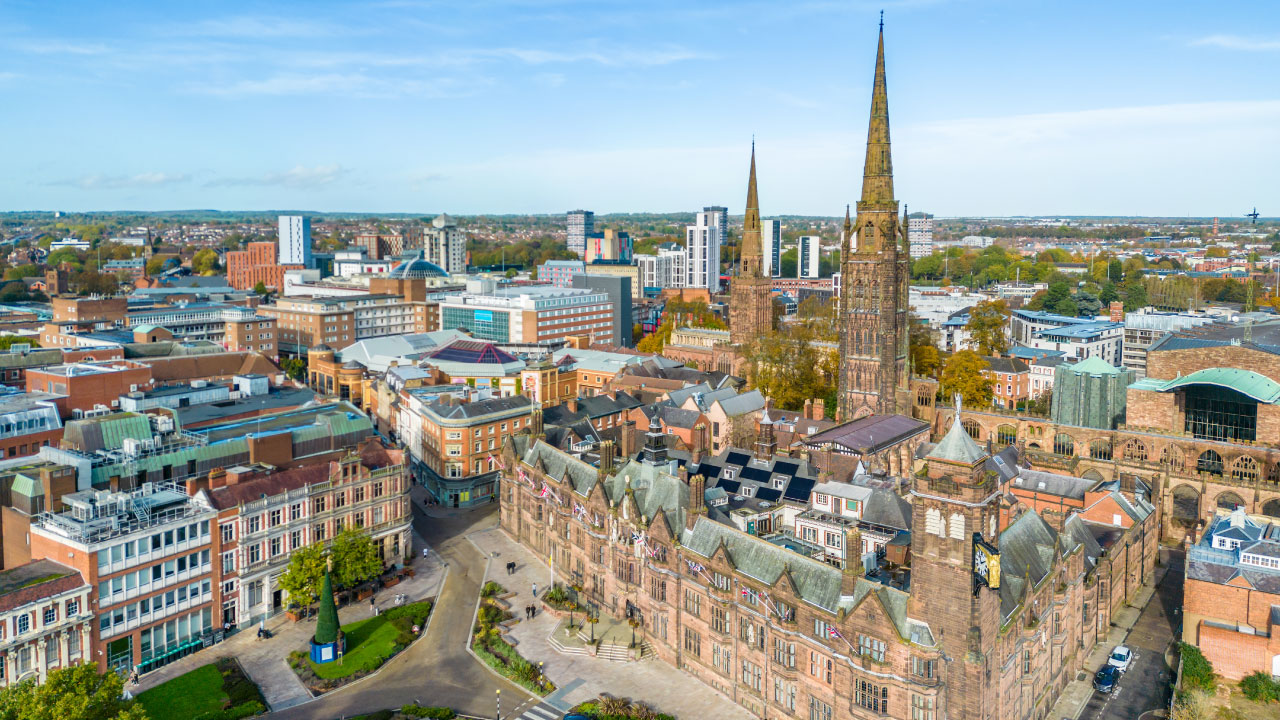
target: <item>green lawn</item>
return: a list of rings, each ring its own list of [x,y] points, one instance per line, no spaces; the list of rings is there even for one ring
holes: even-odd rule
[[[137,699],[142,704],[151,720],[185,720],[202,713],[221,710],[228,697],[223,690],[223,677],[215,663],[210,663],[166,682],[139,695]]]
[[[372,669],[381,665],[383,661],[397,650],[396,643],[399,631],[385,614],[343,626],[347,650],[341,662],[335,662],[320,664],[311,663],[312,670],[319,678],[330,679],[344,677],[360,670]]]

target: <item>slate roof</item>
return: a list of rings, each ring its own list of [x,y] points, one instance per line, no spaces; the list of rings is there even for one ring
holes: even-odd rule
[[[919,434],[927,432],[929,427],[926,422],[896,414],[894,415],[872,415],[837,426],[809,436],[804,442],[807,446],[814,447],[831,444],[865,454],[874,452]]]
[[[425,409],[429,410],[442,419],[463,419],[479,417],[487,414],[527,410],[531,409],[532,401],[523,395],[516,395],[508,397],[499,397],[467,403],[455,404],[444,398],[439,399],[426,405]]]
[[[1018,373],[1024,373],[1029,371],[1029,367],[1026,362],[1020,359],[1012,357],[1001,357],[983,356],[983,358],[988,364],[991,371],[1011,374]]]
[[[1035,512],[1024,512],[1000,534],[998,543],[1001,559],[1001,585],[999,589],[1002,620],[1007,620],[1019,607],[1024,597],[1028,584],[1037,585],[1045,579],[1053,567],[1059,534]]]
[[[715,398],[728,417],[735,417],[761,410],[765,407],[765,398],[757,389],[743,394],[737,394],[729,388],[724,388],[732,393],[728,396]]]
[[[1013,486],[1021,489],[1054,495],[1059,497],[1070,498],[1083,501],[1086,491],[1096,486],[1098,481],[1023,468],[1012,481]]]
[[[0,612],[6,612],[33,603],[39,602],[87,585],[77,570],[46,559],[40,559],[0,572]]]
[[[912,526],[912,505],[896,493],[886,488],[873,488],[863,510],[861,521],[865,523],[909,532]]]

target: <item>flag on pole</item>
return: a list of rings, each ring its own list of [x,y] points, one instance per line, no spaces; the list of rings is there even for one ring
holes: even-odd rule
[[[835,627],[828,627],[828,633],[830,637],[835,638],[844,638]]]

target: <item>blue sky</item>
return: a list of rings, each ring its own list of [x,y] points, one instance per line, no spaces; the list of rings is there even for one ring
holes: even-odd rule
[[[0,176],[0,210],[79,210],[212,208],[437,213],[690,210],[717,203],[741,211],[751,136],[757,137],[762,213],[838,214],[858,196],[879,8],[886,10],[887,62],[897,196],[913,208],[945,215],[1079,214],[1238,215],[1256,204],[1264,215],[1280,215],[1280,4],[1272,2],[1088,2],[949,0],[736,2],[515,0],[328,2],[0,2],[0,89],[5,170]]]

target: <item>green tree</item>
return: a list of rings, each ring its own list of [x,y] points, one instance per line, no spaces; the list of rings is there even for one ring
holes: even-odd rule
[[[371,579],[380,574],[383,568],[377,547],[366,532],[353,527],[346,527],[334,537],[330,549],[336,579],[340,587],[349,588]]]
[[[8,335],[6,336],[0,336],[0,350],[7,351],[15,344],[27,343],[33,348],[37,348],[41,347],[36,338],[32,337],[27,337],[16,335]]]
[[[72,283],[77,287],[79,295],[112,295],[119,291],[119,283],[115,276],[108,274],[100,273],[96,270],[86,270],[75,276]]]
[[[320,606],[319,607],[314,642],[318,644],[327,644],[337,642],[339,628],[337,611],[333,596],[333,589],[329,570],[325,570],[319,593]]]
[[[213,249],[205,248],[198,251],[193,258],[192,263],[192,271],[201,275],[212,274],[216,269],[218,261],[218,255]]]
[[[1205,258],[1225,258],[1229,257],[1229,252],[1227,248],[1214,246],[1206,249],[1205,254]]]
[[[164,259],[159,257],[152,257],[146,261],[145,267],[145,271],[148,276],[154,276],[158,275],[163,271]]]
[[[1065,297],[1050,306],[1046,301],[1045,306],[1049,311],[1060,315],[1071,316],[1076,316],[1078,311],[1076,302],[1070,297]]]
[[[1120,301],[1120,296],[1118,291],[1114,282],[1108,282],[1103,288],[1099,296],[1099,300],[1103,306],[1109,307],[1111,302]]]
[[[285,358],[280,361],[280,368],[292,379],[297,380],[301,380],[305,379],[307,370],[307,365],[305,361],[300,358]]]
[[[264,296],[268,294],[268,290],[263,281],[259,281],[254,285],[253,291],[257,294]]]
[[[72,718],[79,720],[147,720],[147,715],[142,707],[132,700],[123,700],[123,681],[116,672],[99,673],[95,662],[50,670],[46,681],[42,685],[30,680],[0,689],[0,720],[62,720]]]
[[[797,276],[798,258],[798,248],[792,248],[780,254],[779,265],[779,272],[781,277],[788,278],[793,278]]]
[[[1076,305],[1076,315],[1083,317],[1091,317],[1097,315],[1101,308],[1101,303],[1098,297],[1091,293],[1082,290],[1076,294],[1073,298]]]
[[[1064,299],[1068,299],[1071,293],[1071,287],[1069,283],[1063,280],[1058,280],[1049,283],[1047,291],[1042,300],[1042,307],[1050,309],[1055,307]]]
[[[24,283],[17,281],[12,281],[4,284],[0,289],[0,301],[7,302],[15,302],[29,299],[29,294]]]
[[[1136,311],[1146,307],[1149,303],[1146,287],[1144,282],[1139,278],[1125,283],[1124,308],[1127,312]]]
[[[926,377],[934,377],[941,364],[940,352],[934,345],[913,345],[910,349],[912,363],[915,374]]]
[[[8,268],[5,272],[4,277],[5,280],[20,280],[27,277],[36,277],[42,275],[43,271],[38,265],[28,264]]]
[[[1117,258],[1112,257],[1108,262],[1107,279],[1113,283],[1117,283],[1123,281],[1124,271],[1122,262]]]
[[[316,600],[321,579],[326,569],[326,553],[323,544],[315,543],[291,552],[288,568],[279,580],[279,586],[287,592],[291,603],[300,606],[307,606]]]
[[[970,308],[970,318],[966,325],[973,339],[978,344],[978,352],[983,355],[1008,352],[1008,339],[1006,328],[1010,314],[1006,303],[1002,298],[991,301],[983,301]]]
[[[988,362],[976,352],[969,350],[963,350],[955,353],[948,359],[941,375],[942,394],[946,397],[950,397],[957,393],[961,394],[964,406],[977,409],[988,407],[992,404],[994,379],[985,371],[990,367]]]

